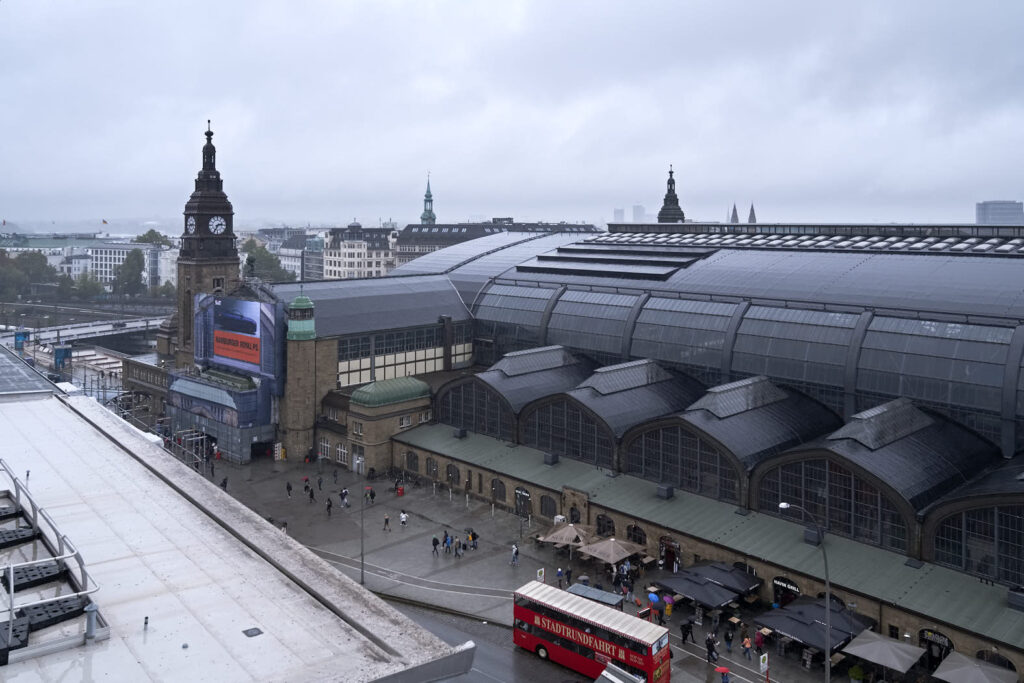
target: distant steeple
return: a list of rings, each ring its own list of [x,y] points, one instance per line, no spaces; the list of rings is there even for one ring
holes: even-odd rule
[[[426,225],[433,225],[436,221],[436,217],[433,210],[433,201],[430,183],[429,172],[428,174],[427,185],[424,197],[424,210],[421,216],[421,224]]]
[[[685,216],[679,204],[675,189],[675,182],[673,176],[673,170],[670,163],[669,176],[667,182],[667,189],[662,207],[658,214],[657,219],[658,223],[681,223],[685,221]]]
[[[757,223],[757,221],[754,206],[755,205],[751,204],[747,222],[751,224]]]
[[[731,215],[729,222],[733,224],[739,223],[738,214],[737,209],[735,203],[734,203],[732,208]]]

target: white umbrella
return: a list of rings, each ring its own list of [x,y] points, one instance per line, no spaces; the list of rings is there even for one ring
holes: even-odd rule
[[[632,542],[617,540],[613,538],[609,538],[586,545],[579,548],[579,552],[587,554],[610,564],[616,563],[632,555],[644,550],[644,546]]]
[[[560,526],[554,529],[545,536],[538,539],[542,542],[548,542],[556,544],[563,544],[569,546],[569,559],[572,560],[572,549],[589,543],[596,531],[593,527],[569,523]]]
[[[904,673],[915,664],[925,652],[923,648],[907,643],[888,638],[869,630],[865,630],[843,648],[844,652],[876,664]]]
[[[951,652],[944,659],[939,667],[932,675],[936,678],[953,683],[1016,683],[1018,679],[1016,672],[1005,668],[993,665],[978,659],[970,658],[956,652]]]

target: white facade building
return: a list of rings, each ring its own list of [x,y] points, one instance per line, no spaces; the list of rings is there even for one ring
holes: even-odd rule
[[[357,221],[344,228],[332,229],[323,253],[323,279],[346,279],[386,276],[395,266],[395,245],[398,232],[390,228],[363,228]]]

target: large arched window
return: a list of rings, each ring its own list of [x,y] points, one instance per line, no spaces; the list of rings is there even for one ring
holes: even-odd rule
[[[730,459],[704,440],[678,426],[650,429],[630,441],[625,450],[623,470],[650,480],[668,484],[699,494],[733,503],[739,503],[739,479],[736,468]]]
[[[418,454],[409,450],[406,454],[406,469],[411,472],[415,473],[419,473]]]
[[[501,480],[496,478],[491,481],[492,498],[494,502],[501,503],[506,502],[507,497],[505,483]]]
[[[1024,585],[1024,505],[1002,505],[969,510],[946,517],[939,524],[934,535],[934,558],[936,562],[982,576],[998,582],[1013,585]]]
[[[802,513],[796,509],[781,511],[778,506],[781,501],[803,506],[822,523],[824,528],[834,533],[902,552],[907,551],[908,533],[906,522],[894,504],[874,486],[845,468],[825,459],[809,459],[789,463],[769,470],[761,480],[759,492],[759,509],[765,513],[784,516],[797,521],[802,521]]]
[[[627,525],[626,534],[627,540],[642,545],[646,545],[647,541],[646,533],[643,528],[636,524]]]
[[[438,478],[439,470],[437,461],[432,457],[428,456],[426,460],[426,475],[432,479],[436,481]]]
[[[613,520],[609,516],[602,514],[598,514],[596,518],[596,530],[598,535],[603,536],[615,536],[615,525]]]
[[[543,517],[552,518],[557,514],[558,514],[556,501],[551,496],[545,495],[541,495],[540,506],[541,514]]]
[[[610,468],[614,467],[614,436],[603,423],[599,423],[572,401],[561,399],[539,406],[524,416],[524,444],[539,450]]]
[[[443,391],[437,400],[439,422],[508,441],[514,441],[514,417],[506,403],[496,392],[477,380],[469,380],[454,385]]]
[[[446,468],[446,480],[451,487],[455,488],[459,486],[461,482],[459,468],[453,464],[448,464]]]
[[[522,517],[529,517],[532,513],[531,493],[528,490],[522,487],[517,487],[515,490],[515,510],[516,514]]]

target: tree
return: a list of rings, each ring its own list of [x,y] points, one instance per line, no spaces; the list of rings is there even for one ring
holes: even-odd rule
[[[85,299],[90,299],[104,294],[104,287],[96,278],[89,273],[83,273],[76,279],[76,285],[79,297]]]
[[[254,240],[251,238],[242,245],[242,252],[247,254],[246,265],[244,272],[246,276],[254,276],[265,281],[291,281],[295,279],[295,274],[281,267],[279,258],[262,246],[258,246]]]
[[[29,283],[41,283],[56,282],[58,275],[56,269],[48,263],[46,258],[41,252],[35,251],[19,253],[15,260],[15,265],[26,277]]]
[[[17,260],[9,258],[5,250],[0,250],[0,296],[5,300],[13,300],[28,286],[28,280],[17,264]]]
[[[61,302],[65,302],[70,300],[74,291],[74,281],[71,276],[65,273],[60,276],[56,293],[57,300]]]
[[[157,245],[170,247],[173,246],[173,242],[166,236],[154,229],[151,229],[132,240],[137,243],[148,243]]]
[[[150,287],[150,296],[157,298],[166,298],[173,299],[176,295],[176,286],[169,281],[157,287]]]
[[[143,274],[145,270],[145,258],[141,250],[134,249],[129,252],[121,266],[117,268],[113,283],[113,291],[115,295],[126,296],[136,296],[145,291],[146,287],[143,281]]]

